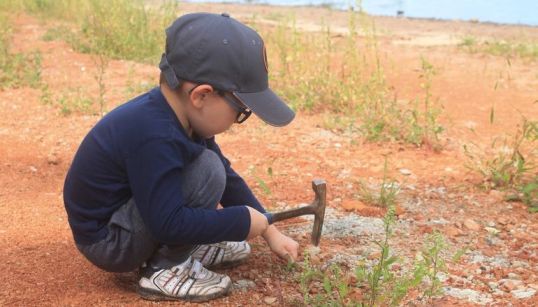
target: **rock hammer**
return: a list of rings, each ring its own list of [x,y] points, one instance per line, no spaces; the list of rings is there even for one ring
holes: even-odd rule
[[[315,218],[311,238],[311,242],[314,246],[318,246],[320,241],[324,219],[326,204],[326,182],[322,179],[316,179],[312,181],[312,188],[315,194],[315,199],[310,205],[275,213],[264,213],[268,220],[269,224],[288,219],[304,215],[313,214]]]

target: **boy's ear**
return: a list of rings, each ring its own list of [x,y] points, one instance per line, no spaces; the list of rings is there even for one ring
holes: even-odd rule
[[[212,86],[207,84],[202,84],[193,89],[189,97],[192,104],[195,108],[202,108],[204,104],[206,99],[214,90]]]

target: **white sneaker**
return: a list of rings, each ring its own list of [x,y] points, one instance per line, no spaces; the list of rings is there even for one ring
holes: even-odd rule
[[[186,261],[178,265],[168,269],[161,269],[155,272],[146,267],[139,282],[138,292],[144,299],[153,300],[183,300],[197,302],[201,302],[213,299],[228,294],[231,288],[232,282],[228,276],[210,271],[204,268],[200,262],[189,257]]]
[[[230,267],[235,266],[245,261],[249,257],[251,249],[249,244],[245,241],[237,242],[230,242],[223,242],[212,244],[199,245],[192,251],[191,256],[202,263],[206,267],[214,268],[217,267]]]

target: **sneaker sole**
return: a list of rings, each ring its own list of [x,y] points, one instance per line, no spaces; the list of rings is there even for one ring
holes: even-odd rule
[[[232,282],[227,287],[223,293],[217,293],[201,297],[187,297],[189,296],[183,298],[170,296],[166,295],[159,291],[143,288],[139,286],[137,292],[143,299],[151,301],[177,301],[200,302],[204,302],[221,297],[226,296],[230,293]]]

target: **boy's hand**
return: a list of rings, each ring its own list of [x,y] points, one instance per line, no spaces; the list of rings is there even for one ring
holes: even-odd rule
[[[245,207],[249,210],[251,223],[249,233],[247,237],[247,240],[263,234],[267,229],[269,225],[268,226],[268,221],[265,215],[264,215],[255,209],[252,208],[248,206]]]
[[[295,261],[298,256],[298,251],[299,245],[296,241],[289,237],[281,233],[274,225],[270,225],[267,230],[263,235],[264,238],[273,252],[283,259]]]

